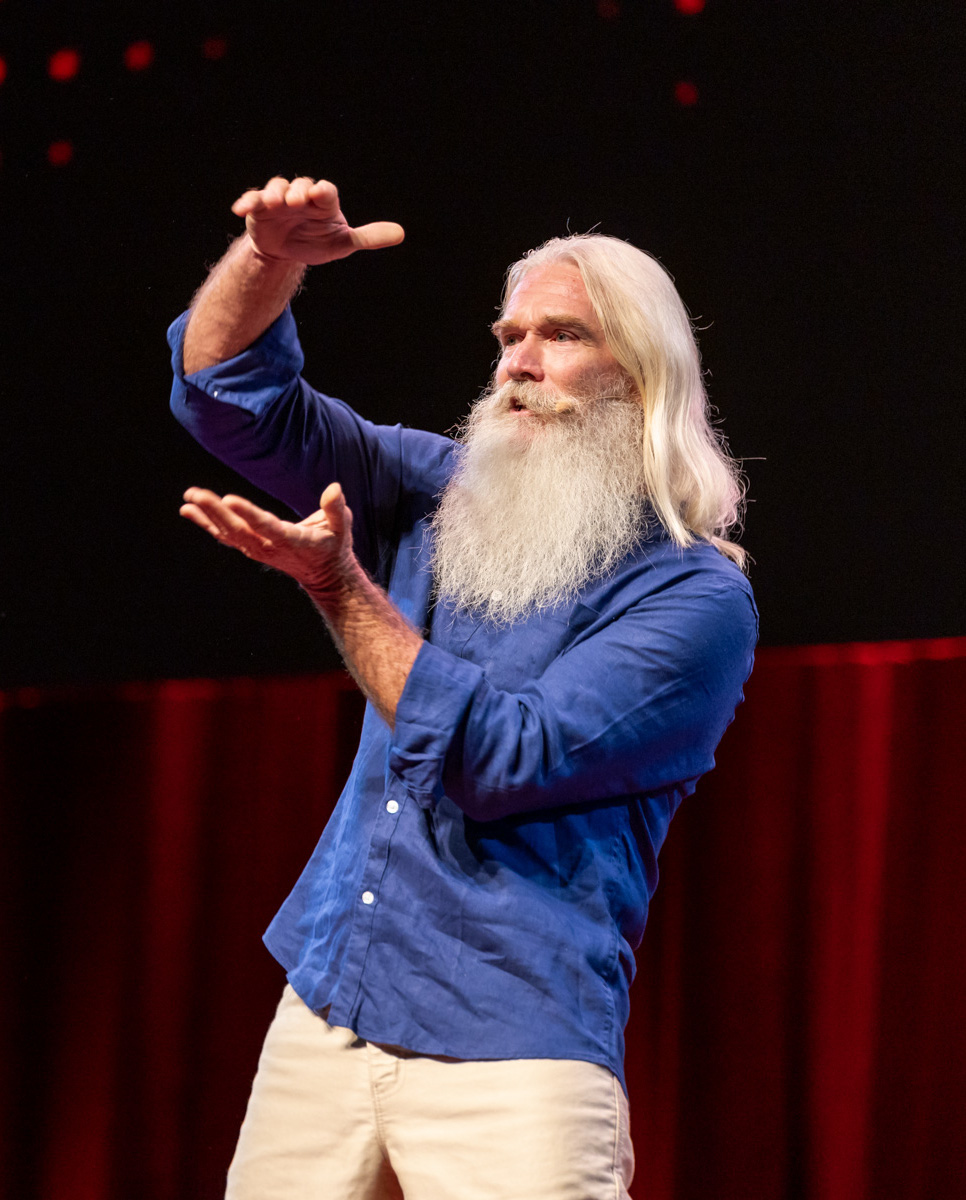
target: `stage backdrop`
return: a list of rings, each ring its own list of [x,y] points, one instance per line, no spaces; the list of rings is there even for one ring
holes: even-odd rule
[[[717,768],[675,819],[662,860],[662,878],[640,956],[628,1050],[638,1200],[950,1200],[963,1196],[966,1093],[966,913],[961,886],[966,838],[960,759],[966,721],[966,638],[953,640],[762,651],[738,719],[724,740]],[[259,935],[308,856],[348,769],[362,705],[344,675],[292,679],[175,682],[97,690],[8,693],[1,712],[3,817],[0,880],[8,907],[0,1031],[6,1075],[0,1098],[0,1167],[8,1196],[17,1200],[177,1200],[219,1195],[262,1037],[282,985],[281,973],[260,945]]]

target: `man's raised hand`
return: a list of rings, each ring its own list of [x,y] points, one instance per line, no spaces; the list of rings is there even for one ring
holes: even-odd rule
[[[345,257],[361,249],[379,249],[400,243],[405,235],[401,226],[393,222],[375,222],[355,228],[349,226],[341,210],[337,188],[329,181],[300,177],[290,180],[275,176],[263,188],[246,191],[232,206],[232,212],[245,218],[247,233],[256,249],[266,257],[311,265],[317,265]]]
[[[319,510],[299,523],[284,521],[239,496],[229,495],[222,498],[204,488],[188,488],[180,513],[224,544],[233,547],[249,557],[290,575],[316,599],[321,600],[338,592],[355,562],[352,552],[352,517],[339,484],[333,482],[322,495]]]

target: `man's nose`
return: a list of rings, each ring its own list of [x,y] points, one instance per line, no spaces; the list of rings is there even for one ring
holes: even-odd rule
[[[533,337],[527,336],[513,346],[505,362],[506,371],[510,378],[518,381],[529,380],[538,382],[543,380],[544,374],[541,355]]]

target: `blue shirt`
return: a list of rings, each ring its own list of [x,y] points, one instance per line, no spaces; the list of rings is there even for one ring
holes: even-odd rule
[[[428,521],[454,466],[454,442],[428,432],[370,424],[341,402],[318,394],[299,376],[304,362],[289,311],[240,356],[184,379],[180,360],[186,316],[172,324],[174,414],[203,446],[303,516],[315,510],[325,485],[340,480],[354,515],[355,549],[363,565],[425,638],[399,700],[394,731],[368,705],[358,752],[347,785],[303,874],[266,933],[266,942],[306,1005],[367,1039],[428,1054],[470,1059],[569,1058],[603,1064],[623,1082],[623,1035],[635,957],[658,878],[657,856],[674,811],[708,769],[751,669],[758,622],[749,583],[736,567],[705,542],[683,550],[658,530],[612,574],[585,587],[578,601],[500,629],[432,601]]]

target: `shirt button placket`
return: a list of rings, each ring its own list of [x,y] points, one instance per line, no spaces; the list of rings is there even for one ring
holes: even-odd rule
[[[384,796],[383,801],[386,812],[392,815],[393,820],[381,819],[378,808],[372,812],[367,860],[362,876],[358,881],[353,917],[345,955],[343,975],[339,985],[340,997],[330,1011],[333,1020],[350,1027],[360,1005],[361,986],[374,928],[379,921],[379,909],[386,897],[383,889],[389,887],[390,913],[392,897],[392,880],[385,878],[390,844],[399,827],[395,816],[403,811],[406,799],[389,799]]]

